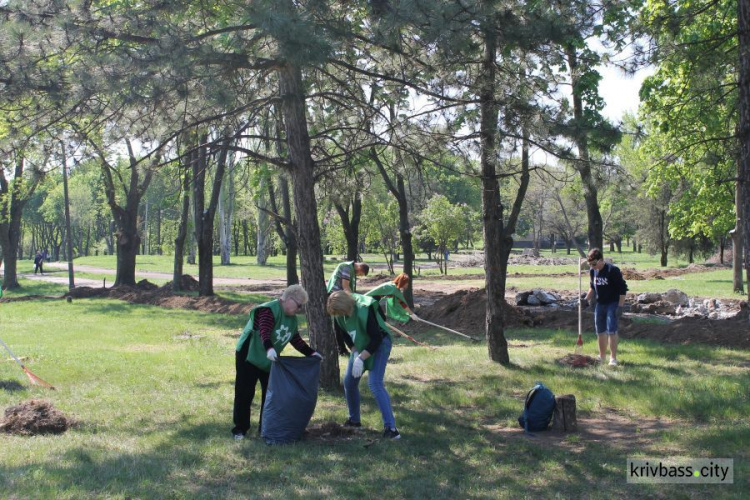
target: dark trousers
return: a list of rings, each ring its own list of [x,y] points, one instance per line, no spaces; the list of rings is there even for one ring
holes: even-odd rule
[[[35,263],[34,275],[35,274],[37,274],[37,270],[38,271],[43,274],[43,262],[37,262],[39,263]]]
[[[232,434],[246,434],[250,427],[250,409],[255,393],[257,382],[260,381],[262,398],[259,416],[259,420],[258,433],[260,433],[262,425],[262,416],[263,406],[265,401],[269,377],[269,373],[265,372],[247,361],[247,355],[249,344],[249,339],[243,346],[241,350],[236,353],[236,372],[233,420],[235,426],[232,430]]]

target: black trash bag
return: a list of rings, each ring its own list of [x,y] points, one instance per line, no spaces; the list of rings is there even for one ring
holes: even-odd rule
[[[289,443],[301,440],[316,407],[319,384],[320,366],[321,359],[314,357],[279,357],[277,361],[272,363],[266,397],[263,412],[261,436],[268,445]]]

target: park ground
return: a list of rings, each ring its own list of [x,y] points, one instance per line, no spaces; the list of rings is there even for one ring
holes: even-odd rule
[[[574,311],[513,310],[514,322],[507,331],[512,364],[504,367],[488,360],[486,346],[438,329],[407,325],[405,329],[428,348],[398,337],[386,377],[403,439],[397,443],[380,440],[379,414],[363,383],[363,431],[352,434],[340,430],[346,414],[342,391],[321,391],[306,439],[292,446],[268,447],[258,438],[235,443],[230,436],[234,369],[233,348],[252,304],[277,295],[284,287],[280,262],[262,270],[240,264],[217,270],[217,298],[199,298],[190,293],[175,297],[167,293],[168,261],[144,260],[144,278],[155,285],[121,292],[75,289],[70,303],[62,299],[66,285],[24,276],[22,292],[8,292],[0,303],[1,337],[34,373],[57,386],[55,391],[31,386],[10,356],[0,357],[0,410],[35,399],[47,401],[71,419],[65,434],[31,436],[0,433],[0,498],[427,498],[699,498],[746,498],[750,492],[748,474],[750,353],[740,319],[688,323],[632,315],[623,334],[619,367],[597,366],[575,368],[559,363],[574,347],[578,319]],[[458,266],[442,278],[425,266],[414,287],[423,317],[474,336],[481,336],[482,270]],[[627,458],[733,458],[734,484],[701,485],[631,484],[626,481]],[[623,265],[648,277],[628,282],[633,292],[682,287],[692,298],[714,297],[733,304],[742,298],[731,294],[731,271],[719,267],[661,270],[628,254]],[[539,379],[559,395],[575,394],[578,407],[579,433],[525,435],[516,423],[526,392]],[[579,281],[568,265],[516,267],[509,279],[511,292],[539,287],[575,296]],[[76,262],[80,280],[112,282],[112,267],[100,258]],[[595,339],[586,323],[584,352],[595,353]],[[379,270],[361,284],[366,287],[389,278]],[[54,269],[53,277],[65,278],[68,274]]]

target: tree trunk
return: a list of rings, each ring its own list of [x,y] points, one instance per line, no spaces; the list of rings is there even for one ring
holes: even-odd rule
[[[258,228],[256,241],[257,243],[257,255],[256,260],[259,265],[265,266],[270,252],[270,239],[271,223],[270,218],[267,212],[268,208],[268,204],[267,185],[269,181],[265,175],[261,179],[259,188],[258,199]]]
[[[347,246],[346,255],[346,260],[352,261],[357,260],[359,253],[359,228],[361,217],[362,208],[361,193],[357,186],[351,205],[346,208],[339,203],[333,203],[341,220]]]
[[[737,207],[742,223],[742,229],[744,264],[747,278],[750,281],[750,0],[738,0],[739,63],[739,140],[740,144],[739,181],[741,188],[742,203]],[[748,300],[750,300],[750,282],[748,286]]]
[[[183,274],[184,252],[186,239],[188,233],[190,198],[190,180],[191,162],[196,160],[195,153],[190,153],[188,160],[188,164],[182,166],[182,204],[177,235],[175,239],[175,247],[173,277],[173,291],[178,293],[181,289],[181,278]]]
[[[106,155],[97,149],[101,162],[106,198],[112,213],[116,230],[115,234],[116,238],[117,268],[115,286],[124,285],[135,286],[136,257],[141,243],[138,225],[139,204],[150,183],[152,176],[152,169],[146,169],[142,180],[132,146],[129,139],[126,143],[129,155],[129,164],[130,174],[129,185],[125,187],[125,207],[120,204],[112,173],[115,169],[107,162]],[[151,164],[158,164],[159,158],[154,158]]]
[[[398,203],[399,209],[399,232],[401,243],[401,248],[404,256],[402,272],[408,275],[412,284],[404,292],[404,297],[411,308],[414,304],[413,295],[413,285],[414,257],[412,237],[410,229],[408,202],[404,178],[400,173],[395,172],[396,181],[394,185],[393,180],[386,170],[375,148],[370,148],[370,158],[374,161],[384,180],[387,187]]]
[[[311,346],[324,356],[320,378],[322,387],[331,389],[339,387],[338,346],[331,331],[331,322],[325,312],[326,292],[315,193],[314,163],[312,158],[307,123],[304,90],[300,68],[292,63],[287,63],[278,70],[280,94],[289,153],[290,169],[298,227],[298,241],[300,254],[302,282],[309,295],[309,302],[306,311]],[[280,6],[284,9],[294,9],[293,5],[287,0]]]
[[[247,219],[243,219],[242,223],[243,243],[243,255],[247,256],[249,253],[249,237],[248,224]]]
[[[269,200],[274,214],[278,214],[275,218],[274,225],[279,238],[283,241],[286,251],[286,262],[287,286],[300,283],[297,272],[297,265],[298,247],[296,235],[296,225],[294,221],[292,212],[288,181],[285,175],[282,174],[279,179],[279,191],[282,197],[282,207],[283,213],[279,216],[279,211],[276,200],[276,196],[273,187],[273,183],[269,183]]]
[[[512,242],[512,237],[507,241],[503,229],[503,207],[500,195],[496,164],[497,152],[498,107],[495,98],[495,72],[496,42],[494,33],[485,33],[485,51],[482,66],[480,98],[480,126],[482,201],[482,212],[485,247],[485,262],[487,303],[485,321],[489,355],[490,359],[505,365],[510,364],[507,341],[504,335],[504,296],[506,284],[507,260]]]
[[[742,183],[738,181],[735,187],[735,193],[736,221],[735,228],[730,232],[732,244],[732,258],[733,280],[733,291],[736,293],[744,294],[743,270],[743,235],[744,227],[741,220],[740,214],[743,206],[742,201],[743,192],[741,188]],[[740,175],[740,166],[738,161],[737,169],[738,179]]]
[[[581,178],[584,190],[584,197],[587,209],[588,229],[588,240],[590,248],[603,248],[603,222],[598,202],[598,190],[592,172],[587,138],[584,133],[579,133],[575,139],[578,150],[578,160],[573,163]],[[566,49],[568,61],[570,67],[574,115],[575,122],[582,128],[584,120],[583,115],[583,105],[579,87],[578,60],[575,47],[570,46]]]
[[[213,285],[213,254],[214,232],[214,220],[222,185],[227,160],[229,139],[224,139],[217,159],[210,199],[207,207],[205,201],[205,192],[206,176],[209,163],[208,153],[206,145],[207,137],[203,136],[198,156],[198,162],[193,163],[193,171],[195,230],[198,252],[199,278],[199,296],[214,296]]]
[[[156,254],[160,256],[162,255],[162,237],[161,233],[162,215],[162,210],[161,206],[158,206],[156,214],[156,243],[157,249]]]
[[[4,265],[3,288],[7,290],[18,288],[17,265],[19,244],[21,240],[21,226],[24,207],[34,192],[40,179],[36,173],[29,178],[24,177],[25,160],[21,157],[16,157],[13,179],[9,182],[6,178],[4,169],[0,168],[0,244],[5,265]]]
[[[65,221],[67,240],[66,250],[68,265],[69,290],[75,289],[73,258],[73,246],[70,213],[70,205],[68,185],[68,180],[67,159],[64,144],[62,150],[62,161],[64,197],[64,205]]]
[[[234,197],[235,199],[233,169],[229,169],[227,173],[227,180],[226,184],[222,184],[222,192],[219,198],[219,227],[220,249],[220,259],[221,265],[229,265],[231,261],[232,231],[232,226],[234,207]]]

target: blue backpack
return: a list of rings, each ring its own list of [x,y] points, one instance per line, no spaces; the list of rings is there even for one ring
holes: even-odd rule
[[[534,432],[546,430],[549,425],[552,418],[555,407],[555,397],[551,390],[544,386],[541,382],[537,382],[535,386],[529,391],[525,399],[524,411],[518,419],[520,426],[524,428],[526,432]]]

